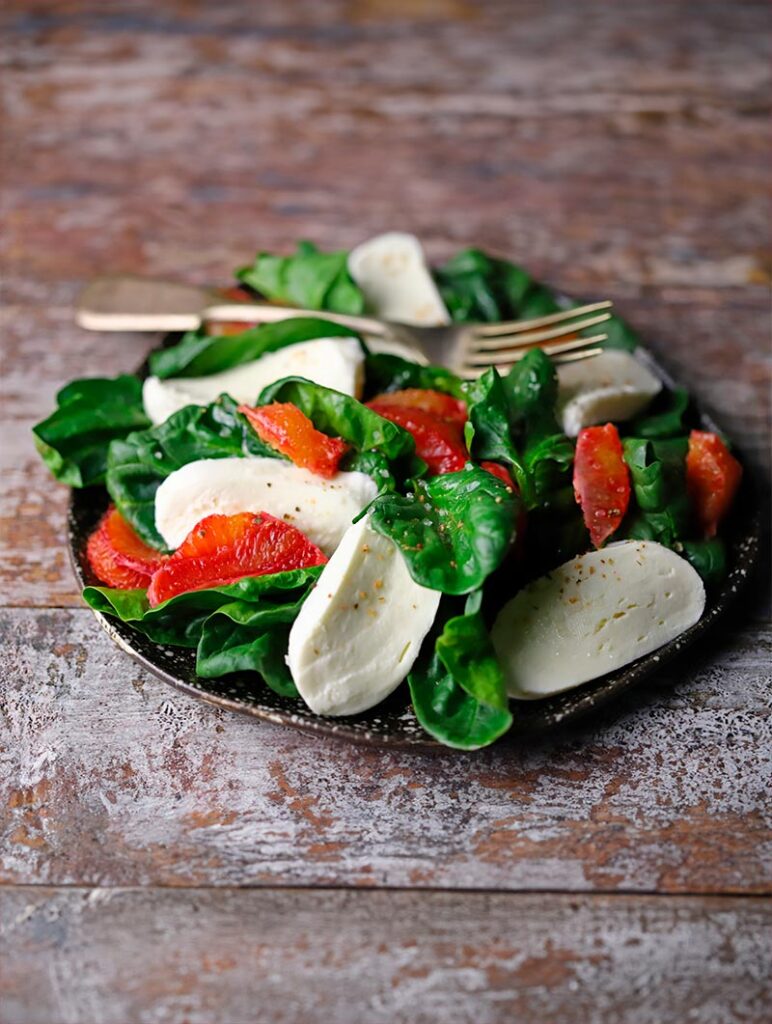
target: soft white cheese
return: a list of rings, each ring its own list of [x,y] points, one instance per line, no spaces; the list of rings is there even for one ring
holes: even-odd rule
[[[177,548],[196,524],[210,514],[232,515],[242,512],[266,512],[297,527],[328,555],[334,551],[353,519],[377,495],[377,486],[370,476],[357,472],[341,472],[328,480],[283,460],[262,457],[249,458],[199,459],[182,467],[164,480],[155,494],[155,522],[157,530],[170,548]]]
[[[151,376],[143,384],[143,404],[147,415],[154,424],[163,422],[168,416],[189,404],[207,405],[224,392],[240,403],[254,403],[264,387],[286,376],[300,376],[319,384],[356,397],[361,396],[364,380],[364,354],[357,339],[341,337],[316,339],[298,343],[264,355],[257,360],[208,376],[161,379]]]
[[[377,705],[405,679],[434,620],[441,595],[414,582],[396,544],[372,530],[367,516],[350,527],[304,604],[290,631],[288,664],[300,695],[315,713],[335,716],[352,715]]]
[[[699,620],[705,606],[705,591],[701,578],[688,562],[669,549],[654,542],[623,541],[573,559],[527,586],[503,607],[492,629],[492,640],[502,666],[511,696],[525,699],[545,697],[576,686],[621,667],[663,646]]]
[[[359,245],[349,254],[348,265],[350,274],[364,294],[369,311],[383,319],[424,326],[447,324],[450,319],[425,260],[421,244],[415,236],[398,232],[390,232],[375,237]]]
[[[593,358],[560,365],[557,369],[559,386],[558,409],[564,432],[571,437],[577,436],[583,427],[595,424],[624,421],[638,415],[662,389],[662,382],[631,354],[622,350],[607,350]]]

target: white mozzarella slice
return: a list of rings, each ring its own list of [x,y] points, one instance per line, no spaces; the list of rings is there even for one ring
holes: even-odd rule
[[[377,486],[370,476],[357,472],[341,472],[329,480],[282,460],[262,457],[248,458],[199,459],[182,467],[164,480],[155,494],[155,522],[157,530],[170,548],[178,547],[193,527],[206,516],[213,514],[233,515],[242,512],[266,512],[295,526],[328,555],[334,551],[353,519],[377,495]]]
[[[621,667],[663,646],[699,620],[705,605],[705,591],[701,578],[688,562],[669,549],[654,542],[624,541],[573,559],[527,586],[503,607],[490,634],[502,666],[510,695],[522,699],[540,698],[567,690]]]
[[[369,526],[369,515],[350,527],[304,603],[291,629],[287,662],[300,695],[315,713],[336,716],[357,714],[378,704],[405,679],[434,620],[441,594],[413,582],[399,548]]]
[[[364,294],[368,308],[375,315],[384,319],[425,326],[450,323],[450,318],[426,263],[421,245],[416,236],[398,232],[389,232],[368,240],[351,251],[348,260],[349,273]]]
[[[147,415],[154,424],[163,422],[168,416],[189,404],[207,405],[224,392],[240,403],[254,403],[264,387],[286,376],[300,376],[319,384],[356,397],[361,396],[364,379],[364,355],[358,339],[340,337],[316,339],[291,345],[277,351],[268,353],[256,360],[215,374],[199,377],[161,379],[149,376],[143,386],[143,404]]]
[[[600,423],[624,421],[638,415],[662,389],[662,382],[631,354],[625,351],[609,349],[592,358],[564,364],[557,367],[559,387],[558,406],[564,432],[571,437],[577,436],[582,427]]]

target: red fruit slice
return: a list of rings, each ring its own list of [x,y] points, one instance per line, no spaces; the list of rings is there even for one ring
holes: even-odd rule
[[[715,537],[720,522],[729,511],[742,477],[742,466],[731,454],[720,437],[710,432],[694,430],[690,434],[686,465],[686,476],[687,486],[697,518],[706,538]]]
[[[585,428],[578,434],[574,466],[573,481],[575,496],[582,509],[584,521],[589,531],[593,545],[598,549],[619,526],[627,510],[631,491],[628,467],[624,461],[622,444],[616,427],[610,423],[605,425]]]
[[[247,576],[267,575],[283,571],[324,564],[328,560],[323,552],[295,527],[266,513],[245,513],[228,516],[216,514],[206,517],[193,528],[181,545],[154,574],[148,590],[148,601],[152,607],[183,592],[227,585]]]
[[[481,468],[487,471],[496,477],[508,486],[512,490],[514,490],[514,483],[508,470],[502,465],[498,463],[490,461],[482,461],[480,464]]]
[[[407,389],[402,391],[377,396],[367,404],[370,409],[407,430],[414,438],[417,455],[426,462],[431,476],[462,470],[469,457],[463,434],[463,425],[466,420],[466,409],[464,403],[440,392],[422,389]]]
[[[315,428],[312,422],[304,413],[291,403],[274,403],[257,408],[240,406],[239,411],[245,415],[261,440],[286,456],[295,464],[323,477],[330,478],[337,473],[340,461],[349,447],[342,439],[330,437]]]
[[[444,421],[451,422],[463,427],[467,418],[466,404],[461,400],[456,399],[449,395],[435,390],[411,388],[376,396],[369,405],[372,408],[376,402],[382,409],[396,407],[414,409],[420,409]]]
[[[463,437],[463,430],[457,424],[441,420],[429,413],[417,408],[412,409],[396,406],[383,406],[378,400],[368,403],[368,407],[382,416],[407,430],[415,440],[416,454],[426,462],[431,475],[439,475],[462,470],[469,457]]]
[[[87,559],[94,573],[100,581],[112,587],[123,589],[145,588],[149,585],[151,576],[165,562],[166,556],[145,544],[112,505],[102,518],[87,542]]]

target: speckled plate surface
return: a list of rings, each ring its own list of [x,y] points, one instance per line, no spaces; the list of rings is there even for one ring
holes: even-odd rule
[[[448,750],[425,733],[412,712],[407,687],[403,685],[389,698],[370,711],[350,718],[327,718],[313,714],[301,700],[281,697],[262,684],[254,674],[242,673],[219,679],[201,679],[195,675],[195,651],[157,644],[120,621],[95,612],[96,617],[115,643],[155,675],[182,691],[220,707],[317,734],[348,739],[355,742],[399,748]],[[548,699],[518,703],[513,728],[505,739],[545,732],[588,713],[656,674],[687,647],[710,635],[744,587],[759,556],[762,517],[747,473],[726,530],[728,574],[721,587],[709,595],[704,615],[700,621],[671,643],[627,666],[566,693]],[[107,507],[108,497],[103,487],[72,491],[68,522],[69,545],[75,574],[82,586],[97,583],[85,560],[86,539]],[[639,348],[638,353],[671,388],[676,385],[668,372],[647,351]],[[707,415],[699,413],[704,429],[716,429],[716,423]]]

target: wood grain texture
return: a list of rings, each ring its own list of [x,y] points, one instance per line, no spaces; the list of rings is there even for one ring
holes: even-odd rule
[[[695,1024],[763,1024],[772,994],[768,971],[771,906],[738,899],[683,898],[666,901],[642,897],[598,898],[477,894],[190,890],[156,893],[133,890],[52,890],[44,888],[6,891],[0,911],[0,926],[12,944],[0,982],[5,1024],[108,1024],[185,1022],[189,1024],[251,1024],[255,1021],[290,1024],[521,1024],[541,1020],[556,1024],[650,1024],[687,1019]]]
[[[0,11],[2,347],[0,394],[0,603],[0,640],[0,1018],[4,1024],[147,1024],[270,1021],[606,1024],[732,1024],[765,1020],[769,905],[747,894],[770,891],[769,589],[763,580],[726,635],[652,686],[593,722],[537,744],[431,759],[330,744],[210,709],[148,677],[111,644],[79,604],[64,548],[65,491],[49,481],[33,451],[28,428],[51,409],[56,390],[73,376],[132,370],[153,339],[88,334],[74,327],[70,313],[79,287],[94,274],[118,269],[206,283],[223,281],[258,248],[287,251],[302,236],[333,249],[393,227],[416,231],[436,261],[472,243],[522,262],[554,285],[581,295],[608,297],[715,413],[768,487],[771,367],[768,332],[770,35],[766,2],[624,3],[484,0],[296,0],[278,4],[193,0],[5,0]],[[276,885],[341,885],[347,892],[272,890]],[[146,892],[69,886],[159,886]],[[411,886],[411,893],[370,891],[377,886]]]
[[[440,886],[462,888],[743,892],[772,890],[772,836],[767,801],[771,765],[768,672],[772,634],[767,626],[722,638],[719,655],[692,661],[595,722],[537,743],[501,746],[474,755],[409,756],[324,741],[217,710],[181,695],[141,671],[95,627],[89,611],[15,610],[0,617],[8,667],[2,694],[0,801],[4,815],[0,868],[5,882],[67,884]]]

